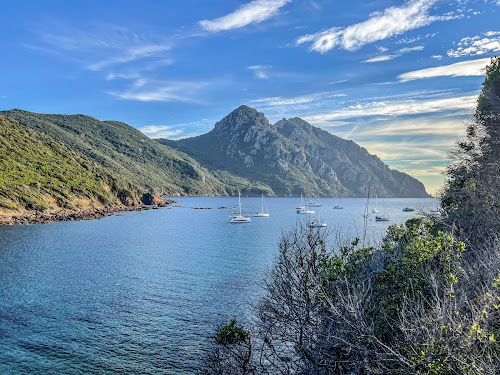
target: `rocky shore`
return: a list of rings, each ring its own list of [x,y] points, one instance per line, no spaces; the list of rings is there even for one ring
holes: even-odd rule
[[[43,224],[61,221],[69,221],[88,220],[99,219],[119,212],[130,211],[139,211],[152,209],[160,207],[164,207],[177,202],[172,200],[166,199],[168,200],[162,200],[155,205],[133,206],[118,206],[107,208],[91,208],[76,210],[62,210],[51,212],[36,211],[10,215],[0,215],[0,225],[18,225],[39,224]]]

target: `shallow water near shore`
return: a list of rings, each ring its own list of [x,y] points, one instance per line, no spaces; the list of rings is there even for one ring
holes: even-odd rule
[[[243,320],[249,317],[249,305],[256,302],[262,291],[260,283],[265,272],[272,264],[282,232],[291,230],[306,218],[294,213],[300,198],[269,198],[265,200],[271,216],[267,218],[252,218],[251,224],[228,224],[231,209],[217,209],[237,206],[237,198],[186,198],[169,208],[139,212],[126,212],[94,221],[62,222],[40,225],[0,227],[0,374],[106,374],[127,373],[150,374],[179,374],[194,373],[199,367],[208,336],[212,335],[217,324],[232,318]],[[389,216],[390,222],[375,222],[371,214],[367,226],[368,237],[374,242],[381,237],[389,225],[403,222],[418,215],[418,209],[436,209],[436,199],[378,199],[379,211]],[[321,220],[327,222],[330,230],[338,230],[353,237],[363,232],[363,213],[367,199],[342,199],[343,210],[332,210],[338,199],[322,199]],[[243,214],[261,209],[261,198],[242,198]],[[416,207],[416,212],[402,212],[403,207]],[[376,202],[370,200],[370,212]]]

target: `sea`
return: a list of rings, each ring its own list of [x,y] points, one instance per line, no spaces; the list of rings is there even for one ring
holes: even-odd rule
[[[243,324],[249,321],[263,291],[263,277],[273,265],[281,235],[305,223],[307,216],[295,214],[300,198],[266,198],[264,209],[271,216],[262,218],[253,218],[250,224],[229,224],[229,217],[238,203],[238,199],[229,197],[172,198],[179,202],[169,207],[148,211],[119,213],[99,220],[0,227],[0,374],[203,374],[202,365],[210,340],[220,325],[234,319]],[[398,224],[438,207],[435,199],[377,199],[378,211],[389,218],[389,222],[376,222],[371,212],[376,200],[321,198],[321,208],[312,207],[332,234],[341,233],[346,239],[362,236],[366,229],[366,243],[375,244],[382,238],[389,225]],[[241,197],[242,213],[248,215],[261,210],[261,197]],[[364,219],[367,203],[370,214],[365,227]],[[414,212],[402,212],[405,207],[416,208]],[[339,203],[344,209],[332,209]]]

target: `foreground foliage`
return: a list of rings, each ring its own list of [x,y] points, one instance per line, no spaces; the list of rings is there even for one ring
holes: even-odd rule
[[[494,58],[489,66],[474,118],[467,131],[467,137],[458,143],[448,174],[448,179],[442,203],[444,220],[436,224],[431,218],[411,219],[403,226],[391,226],[380,246],[367,248],[359,245],[358,239],[348,245],[337,242],[330,247],[327,233],[299,228],[283,236],[279,246],[279,255],[266,280],[265,294],[257,308],[255,321],[249,324],[251,333],[241,342],[214,340],[213,349],[207,360],[207,371],[212,374],[481,374],[500,374],[500,245],[498,235],[500,228],[500,180],[500,59]]]

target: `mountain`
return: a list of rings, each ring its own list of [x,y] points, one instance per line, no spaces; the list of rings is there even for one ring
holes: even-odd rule
[[[264,114],[247,106],[241,106],[218,122],[210,132],[199,136],[175,141],[162,139],[158,142],[186,153],[215,174],[223,171],[268,185],[276,195],[298,195],[305,190],[308,195],[366,197],[368,193],[382,197],[428,197],[423,184],[407,174],[391,169],[377,157],[355,143],[335,136],[328,132],[313,126],[300,118],[283,119],[272,125]]]
[[[177,150],[159,143],[149,138],[133,127],[119,121],[100,121],[92,117],[83,115],[39,114],[17,109],[0,112],[0,113],[15,120],[29,128],[44,134],[74,151],[81,154],[117,175],[139,186],[145,190],[156,194],[179,195],[224,195],[235,192],[241,186],[251,186],[255,189],[265,191],[267,187],[252,183],[241,177],[220,173],[226,182],[222,182],[197,162],[187,155]]]
[[[0,212],[31,210],[43,211],[48,210],[86,208],[93,207],[98,208],[124,205],[131,206],[139,203],[140,190],[135,186],[115,175],[88,159],[61,144],[38,132],[29,129],[10,119],[0,115]]]

